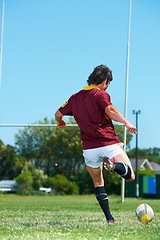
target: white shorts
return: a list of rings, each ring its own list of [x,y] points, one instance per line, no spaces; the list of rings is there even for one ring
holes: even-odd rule
[[[93,168],[97,168],[100,167],[103,161],[103,158],[108,157],[110,159],[111,159],[117,155],[124,152],[123,148],[122,147],[123,143],[117,143],[115,144],[114,144],[107,146],[91,149],[83,150],[83,154],[85,162],[85,164]]]

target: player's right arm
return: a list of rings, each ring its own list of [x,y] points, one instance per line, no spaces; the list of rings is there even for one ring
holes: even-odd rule
[[[127,129],[128,132],[132,133],[137,134],[136,129],[137,128],[133,125],[125,118],[123,116],[118,109],[117,109],[112,105],[110,105],[105,108],[105,112],[109,117],[109,118],[113,120],[121,123],[125,125]]]
[[[59,108],[55,114],[55,117],[57,121],[57,127],[60,128],[64,128],[66,126],[66,122],[64,118],[63,117],[64,115],[73,116],[72,109],[72,100],[75,94],[71,96],[68,101]]]
[[[58,109],[56,113],[55,112],[55,117],[57,121],[57,127],[60,128],[64,128],[66,126],[66,122],[63,117],[63,115]]]

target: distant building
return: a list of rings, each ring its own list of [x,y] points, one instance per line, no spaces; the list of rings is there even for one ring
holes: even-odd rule
[[[145,169],[154,170],[151,164],[148,160],[149,159],[138,159],[138,169]],[[133,169],[136,169],[136,159],[130,159]]]
[[[16,181],[14,180],[1,180],[0,183],[0,191],[4,191],[2,192],[7,191],[11,191],[12,192],[17,191],[18,185]]]
[[[44,192],[49,193],[53,190],[50,188],[41,187],[40,189],[39,187],[39,190]]]
[[[151,165],[154,171],[160,174],[160,164],[154,163],[156,162],[150,162]]]

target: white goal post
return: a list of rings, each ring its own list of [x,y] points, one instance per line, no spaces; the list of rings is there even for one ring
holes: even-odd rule
[[[0,124],[0,127],[55,127],[58,125],[56,124]],[[68,124],[65,126],[78,126],[78,124]]]

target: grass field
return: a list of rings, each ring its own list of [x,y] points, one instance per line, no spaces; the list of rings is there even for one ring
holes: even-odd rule
[[[124,203],[121,204],[120,197],[114,196],[109,196],[110,205],[111,211],[116,220],[116,224],[107,224],[104,216],[94,196],[30,196],[4,195],[0,193],[0,239],[4,240],[13,239],[54,239],[96,239],[94,240],[112,239],[116,240],[123,239],[133,239],[131,240],[140,239],[160,239],[160,200],[150,200],[127,198]],[[140,203],[148,203],[153,208],[155,215],[153,221],[148,224],[143,224],[138,221],[135,215],[135,210]]]

